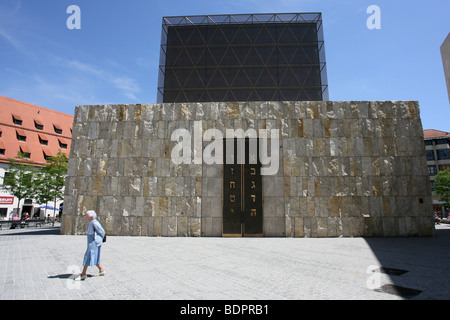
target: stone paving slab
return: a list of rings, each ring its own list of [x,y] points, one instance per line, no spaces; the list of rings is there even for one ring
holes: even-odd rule
[[[106,271],[106,276],[97,277],[97,267],[89,267],[87,281],[73,281],[74,276],[80,272],[82,260],[86,246],[86,236],[60,235],[58,226],[12,230],[0,230],[0,300],[130,300],[333,300],[338,299],[359,300],[447,299],[450,295],[450,282],[446,279],[450,271],[450,225],[436,225],[436,237],[416,238],[209,238],[129,237],[110,236],[102,248],[102,264]],[[375,290],[387,284],[423,291],[419,294],[410,298]],[[371,271],[380,267],[398,269],[408,271],[397,276]]]

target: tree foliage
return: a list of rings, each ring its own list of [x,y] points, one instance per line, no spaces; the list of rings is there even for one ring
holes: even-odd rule
[[[36,169],[32,166],[28,160],[24,158],[25,154],[19,152],[16,158],[9,160],[10,166],[4,179],[2,188],[7,191],[12,195],[18,198],[20,203],[21,199],[27,198],[31,198],[35,200],[39,203],[46,203],[50,201],[55,201],[63,198],[63,191],[65,184],[65,177],[67,173],[68,159],[64,153],[59,151],[57,156],[47,158],[47,165]]]
[[[33,197],[33,191],[32,182],[34,178],[36,172],[33,166],[30,165],[30,161],[25,158],[26,153],[18,152],[16,158],[8,159],[10,164],[7,173],[4,178],[2,188],[8,192],[12,195],[18,198],[18,209],[21,199]]]
[[[46,166],[40,168],[35,179],[35,198],[38,202],[47,204],[50,201],[54,201],[54,207],[56,207],[56,199],[63,199],[63,191],[65,184],[65,177],[67,173],[68,160],[65,154],[59,151],[57,156],[48,158]]]
[[[434,180],[435,184],[435,192],[440,196],[440,200],[446,203],[447,205],[450,204],[450,169],[446,169],[448,170],[441,171],[436,175]]]

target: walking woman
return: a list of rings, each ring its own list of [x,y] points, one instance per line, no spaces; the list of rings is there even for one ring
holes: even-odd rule
[[[105,232],[97,218],[96,211],[90,210],[86,212],[86,220],[88,221],[87,232],[87,249],[84,256],[83,263],[83,270],[81,274],[74,280],[85,280],[87,276],[86,273],[88,266],[96,265],[99,270],[99,276],[105,276],[105,271],[100,264],[100,258],[101,248],[105,234]]]

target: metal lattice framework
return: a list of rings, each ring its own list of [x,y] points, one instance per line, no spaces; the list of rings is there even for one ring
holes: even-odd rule
[[[159,78],[158,85],[158,102],[210,102],[237,101],[328,100],[328,92],[322,22],[320,13],[294,13],[292,14],[250,14],[170,17],[163,17]]]

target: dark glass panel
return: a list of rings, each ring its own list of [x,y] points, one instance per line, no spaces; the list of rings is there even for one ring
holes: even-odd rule
[[[327,92],[326,75],[322,42],[318,42],[316,21],[321,23],[320,19],[310,23],[293,23],[302,20],[297,13],[292,15],[238,16],[224,16],[226,24],[215,24],[220,17],[211,16],[186,19],[167,18],[168,22],[177,26],[163,26],[163,37],[167,34],[167,39],[163,38],[161,54],[166,54],[165,58],[160,60],[165,64],[159,69],[163,75],[159,80],[160,85],[158,89],[158,100],[162,102],[207,101],[290,100],[323,100],[322,92]],[[265,18],[273,22],[286,19],[291,23],[259,23]],[[241,24],[236,24],[235,19],[239,20]]]

